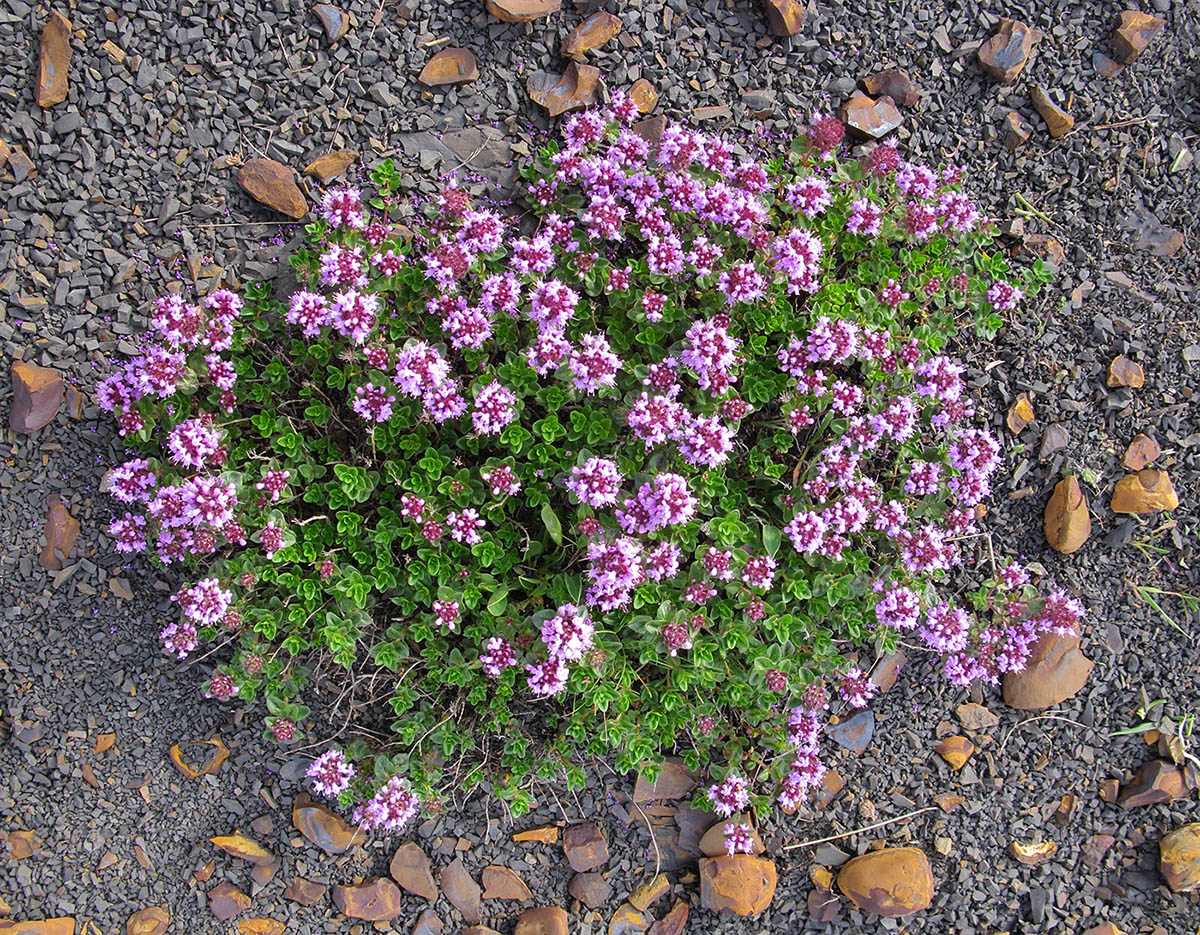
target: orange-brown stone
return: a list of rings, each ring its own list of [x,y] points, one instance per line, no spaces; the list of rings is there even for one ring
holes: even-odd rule
[[[353,150],[340,150],[317,157],[304,168],[303,173],[316,178],[323,184],[327,184],[344,173],[347,169],[358,157],[358,152]]]
[[[1022,671],[1006,673],[1003,680],[1003,697],[1008,706],[1022,710],[1037,710],[1050,707],[1075,695],[1085,684],[1095,664],[1081,652],[1079,636],[1064,636],[1054,633],[1044,633],[1034,645],[1027,665]]]
[[[1179,506],[1179,499],[1167,473],[1161,469],[1145,468],[1138,472],[1122,477],[1115,486],[1110,508],[1116,513],[1139,514],[1173,510]]]
[[[47,509],[45,530],[46,544],[39,556],[39,564],[46,570],[55,571],[62,570],[63,564],[59,556],[67,557],[74,546],[80,530],[80,522],[72,516],[56,493],[46,497]]]
[[[578,60],[582,60],[586,53],[601,47],[619,33],[622,28],[622,22],[619,17],[604,10],[600,10],[590,15],[570,32],[562,41],[562,51],[564,56]]]
[[[450,47],[436,53],[426,64],[418,76],[418,81],[428,87],[436,87],[445,85],[469,83],[480,78],[476,58],[470,50],[459,47]]]
[[[777,872],[773,861],[750,855],[738,854],[700,859],[701,905],[713,912],[725,911],[741,917],[757,916],[766,909],[774,895],[777,882]]]
[[[36,93],[36,102],[40,107],[47,108],[63,101],[67,96],[70,58],[71,23],[63,14],[54,11],[41,32],[38,82]]]
[[[560,10],[562,5],[561,0],[487,0],[486,7],[489,13],[506,22],[528,22],[547,16]]]
[[[369,921],[389,921],[399,917],[403,912],[403,897],[399,888],[391,880],[384,878],[373,878],[356,885],[334,885],[332,895],[333,901],[338,910],[348,917],[362,919]]]
[[[1076,477],[1072,475],[1058,481],[1044,511],[1044,534],[1049,545],[1060,553],[1071,554],[1083,546],[1091,533],[1091,521],[1086,499]]]
[[[13,399],[9,417],[10,428],[21,434],[28,434],[43,427],[53,419],[60,409],[64,396],[64,381],[56,370],[16,360],[11,367]]]
[[[238,184],[257,201],[293,219],[303,218],[309,211],[307,202],[295,183],[291,169],[272,159],[258,157],[247,160],[239,170]]]
[[[558,116],[568,111],[593,106],[601,97],[603,86],[600,70],[594,66],[571,62],[561,76],[542,71],[535,72],[527,80],[527,91],[534,102],[544,108],[550,116]]]
[[[1169,886],[1174,892],[1181,893],[1191,892],[1200,889],[1200,821],[1186,824],[1164,836],[1160,842],[1160,869]]]
[[[914,847],[897,847],[873,851],[850,860],[840,870],[837,880],[838,886],[844,895],[861,910],[883,916],[900,917],[925,909],[931,904],[934,893],[934,883],[930,864],[924,852]]]

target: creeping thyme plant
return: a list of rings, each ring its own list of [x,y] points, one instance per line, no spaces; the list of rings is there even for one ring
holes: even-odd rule
[[[975,423],[961,368],[941,352],[956,329],[988,335],[1048,278],[1039,264],[1014,271],[995,246],[990,224],[960,189],[960,174],[909,164],[888,144],[848,159],[840,123],[823,117],[783,156],[755,162],[718,139],[670,125],[655,140],[619,95],[606,110],[580,113],[522,174],[522,213],[479,206],[452,183],[426,205],[415,232],[397,224],[399,175],[389,162],[373,171],[374,192],[331,190],[292,263],[301,288],[283,296],[258,283],[191,301],[177,294],[157,300],[144,353],[104,382],[99,396],[140,456],[112,470],[107,484],[121,505],[110,529],[116,547],[186,571],[162,645],[181,659],[210,643],[217,666],[207,692],[217,699],[266,697],[268,730],[282,742],[298,737],[306,679],[334,672],[379,704],[364,712],[371,739],[324,751],[309,770],[317,791],[337,799],[363,826],[393,830],[456,785],[483,783],[517,810],[529,807],[536,776],[582,783],[587,756],[610,756],[619,770],[651,772],[667,752],[710,772],[704,799],[723,816],[772,802],[796,809],[823,779],[818,739],[830,705],[861,707],[871,700],[870,660],[903,637],[941,655],[946,676],[959,685],[1021,668],[1040,633],[1074,631],[1082,609],[1061,591],[1040,595],[1018,564],[995,568],[964,607],[945,585],[976,531],[1002,448]],[[729,823],[730,850],[744,848],[749,828]]]

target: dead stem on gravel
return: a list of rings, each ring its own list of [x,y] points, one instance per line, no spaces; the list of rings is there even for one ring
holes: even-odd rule
[[[1023,726],[1030,723],[1043,720],[1054,720],[1069,724],[1078,727],[1095,731],[1096,728],[1071,719],[1055,715],[1038,715],[1024,720],[1013,726],[1008,732],[997,754],[997,758],[1002,757],[1007,744],[1009,740],[1016,731]]]
[[[925,813],[936,810],[936,806],[927,806],[894,818],[883,820],[860,828],[834,835],[784,846],[782,850],[791,850],[823,844],[871,831],[888,825],[911,819]]]

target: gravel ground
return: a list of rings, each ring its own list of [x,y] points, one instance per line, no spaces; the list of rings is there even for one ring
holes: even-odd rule
[[[1017,393],[1031,392],[1038,421],[1007,446],[1012,479],[990,502],[996,538],[1037,562],[1087,602],[1093,619],[1083,649],[1098,664],[1086,689],[1039,721],[1005,707],[993,691],[979,696],[1000,722],[975,738],[980,749],[960,774],[932,755],[940,726],[968,696],[930,675],[930,662],[917,657],[875,707],[876,737],[864,755],[833,754],[848,788],[825,812],[766,823],[781,879],[772,907],[756,922],[720,920],[694,906],[687,932],[898,931],[898,924],[848,912],[824,926],[808,916],[809,865],[837,854],[784,847],[927,807],[938,792],[962,794],[965,804],[836,842],[849,855],[876,839],[919,844],[931,857],[938,889],[932,908],[903,922],[906,932],[1080,932],[1106,919],[1132,932],[1194,932],[1198,897],[1171,896],[1154,867],[1159,837],[1200,814],[1194,799],[1126,811],[1100,801],[1097,787],[1152,758],[1140,737],[1108,738],[1133,722],[1138,690],[1168,698],[1175,713],[1198,712],[1196,618],[1171,597],[1162,606],[1190,635],[1184,638],[1133,592],[1133,583],[1186,592],[1197,590],[1197,499],[1200,492],[1200,364],[1182,352],[1200,341],[1195,304],[1200,171],[1179,153],[1199,145],[1199,4],[1152,0],[1169,25],[1137,62],[1110,79],[1096,76],[1091,56],[1106,50],[1119,3],[1012,4],[1004,9],[1045,33],[1021,79],[1002,88],[979,71],[973,49],[994,30],[998,17],[978,3],[821,3],[798,36],[758,48],[767,30],[757,4],[648,2],[615,6],[625,30],[591,59],[615,88],[646,76],[662,93],[658,112],[693,123],[696,107],[729,107],[701,125],[758,143],[792,136],[814,109],[834,109],[865,75],[892,64],[908,69],[924,95],[896,137],[915,158],[966,165],[972,188],[998,218],[1014,218],[1021,196],[1038,211],[1024,226],[1060,239],[1066,254],[1056,286],[993,344],[960,348],[997,430]],[[294,234],[235,187],[236,163],[263,154],[297,167],[332,148],[356,148],[366,166],[392,155],[421,191],[444,169],[471,170],[478,187],[501,185],[550,124],[525,98],[524,78],[536,68],[562,68],[558,39],[582,18],[572,8],[532,24],[500,24],[477,2],[346,4],[356,23],[333,49],[304,3],[76,3],[69,98],[46,112],[33,103],[39,33],[49,9],[9,0],[0,3],[0,139],[29,156],[36,171],[22,180],[0,169],[0,335],[9,356],[57,368],[85,392],[144,326],[145,302],[173,280],[267,277]],[[99,532],[110,511],[97,480],[115,451],[109,425],[90,404],[29,437],[9,434],[0,477],[0,586],[3,590],[0,830],[32,829],[41,843],[30,857],[0,861],[0,891],[18,919],[70,914],[116,933],[133,910],[166,903],[178,932],[231,932],[208,912],[204,893],[222,879],[250,892],[248,866],[218,853],[205,839],[257,821],[255,835],[285,861],[248,913],[287,921],[289,932],[356,931],[327,901],[306,910],[280,898],[283,885],[297,875],[342,882],[385,871],[394,840],[329,857],[303,847],[287,815],[300,760],[263,745],[258,724],[201,699],[205,660],[180,666],[158,655],[154,637],[167,615],[168,586],[144,566],[118,567]],[[612,897],[596,917],[572,905],[565,889],[570,875],[557,848],[512,845],[510,818],[478,798],[421,825],[417,838],[440,868],[460,852],[473,874],[493,861],[517,868],[540,903],[570,908],[574,933],[600,933],[625,895],[669,848],[669,820],[652,835],[629,801],[630,783],[597,764],[591,793],[576,797],[541,791],[542,810],[515,827],[589,816],[603,824],[613,852]],[[1156,436],[1183,505],[1168,518],[1117,518],[1107,506],[1124,447],[1138,431]],[[1065,466],[1084,473],[1095,528],[1089,545],[1068,559],[1047,550],[1039,530],[1042,506]],[[46,494],[58,493],[83,526],[72,560],[55,576],[36,566]],[[413,82],[436,39],[475,50],[482,77],[469,87],[428,93]],[[187,781],[169,763],[168,746],[217,733],[233,752],[219,774]],[[1173,259],[1134,251],[1126,218],[1143,207],[1187,238]],[[1054,142],[1028,101],[1035,81],[1071,106],[1076,129]],[[1136,358],[1147,370],[1144,389],[1108,391],[1103,373],[1116,352]],[[1059,854],[1031,869],[1004,855],[1008,842],[1055,839]],[[999,142],[1004,116],[1015,108],[1034,125],[1033,139],[1013,156]],[[1053,422],[1068,430],[1070,445],[1046,462],[1037,459],[1040,432]],[[1078,795],[1078,811],[1064,826],[1048,818],[1064,793]],[[672,872],[675,894],[696,900],[694,872]],[[489,905],[484,920],[509,933],[515,911]],[[1115,838],[1106,855],[1088,864],[1083,850],[1103,833]],[[409,896],[395,930],[409,931],[424,902]],[[443,899],[434,907],[453,933],[463,922]],[[94,753],[103,733],[116,733],[113,749]],[[217,855],[209,883],[192,875]],[[107,39],[125,55],[120,63],[101,47]]]

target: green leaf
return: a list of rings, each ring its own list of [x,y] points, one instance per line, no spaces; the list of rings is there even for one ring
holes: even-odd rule
[[[509,592],[508,586],[501,584],[493,593],[487,604],[487,609],[490,614],[497,617],[502,616],[507,608],[508,601],[507,597]]]
[[[563,535],[562,524],[550,503],[543,503],[541,510],[541,518],[551,538],[557,545],[561,546],[563,542]]]
[[[774,557],[777,553],[781,540],[781,531],[777,527],[770,525],[764,525],[762,532],[763,547],[769,556]]]

